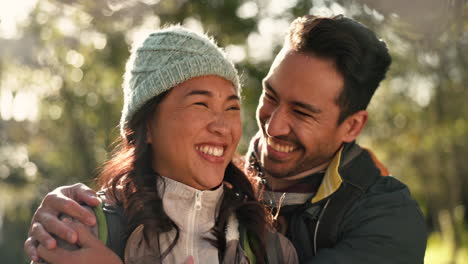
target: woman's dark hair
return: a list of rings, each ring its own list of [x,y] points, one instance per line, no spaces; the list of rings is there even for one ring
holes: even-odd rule
[[[157,188],[158,173],[153,170],[151,165],[152,155],[151,146],[146,142],[147,124],[157,107],[167,95],[167,91],[146,103],[134,116],[128,125],[125,137],[121,137],[111,159],[105,163],[102,171],[98,177],[98,184],[101,189],[105,189],[107,194],[116,201],[117,205],[122,206],[127,222],[127,237],[137,227],[143,223],[143,233],[145,242],[149,245],[149,238],[155,234],[176,230],[176,237],[166,251],[160,253],[160,260],[168,255],[178,241],[179,235],[179,228],[167,215],[164,211],[161,197]],[[238,168],[231,161],[227,167],[223,180],[229,183],[224,186],[224,195],[212,233],[216,239],[209,240],[211,244],[218,248],[218,259],[222,262],[226,248],[226,240],[225,233],[229,216],[234,212],[240,225],[246,229],[251,247],[258,263],[267,263],[264,237],[269,225],[269,213],[263,205],[258,201],[253,182]]]

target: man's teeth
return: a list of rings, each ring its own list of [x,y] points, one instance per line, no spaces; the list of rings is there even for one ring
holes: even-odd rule
[[[267,138],[267,144],[275,150],[279,152],[283,152],[288,153],[293,151],[295,147],[287,145],[283,145],[273,142],[274,141],[270,138]]]
[[[224,151],[224,148],[222,147],[212,146],[206,145],[202,145],[204,146],[196,146],[196,150],[197,150],[203,153],[210,155],[219,157],[223,155]]]

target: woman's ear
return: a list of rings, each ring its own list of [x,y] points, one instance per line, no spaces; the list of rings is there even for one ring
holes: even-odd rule
[[[341,125],[344,129],[342,139],[345,142],[349,142],[347,143],[354,141],[359,135],[367,122],[368,118],[368,112],[365,110],[361,110],[351,115],[345,119]]]

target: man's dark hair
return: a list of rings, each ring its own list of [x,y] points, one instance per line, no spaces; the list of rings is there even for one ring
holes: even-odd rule
[[[377,38],[373,32],[363,25],[353,20],[340,15],[330,18],[324,18],[307,15],[298,18],[292,22],[287,40],[290,46],[293,50],[317,57],[318,58],[330,59],[334,61],[336,66],[337,71],[341,74],[344,80],[344,85],[343,89],[336,99],[336,103],[340,108],[340,115],[338,119],[338,124],[342,123],[347,117],[361,110],[366,109],[373,95],[379,84],[385,77],[385,75],[391,63],[391,58],[385,43]]]

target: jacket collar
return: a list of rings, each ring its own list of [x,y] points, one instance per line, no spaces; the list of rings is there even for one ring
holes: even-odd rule
[[[315,203],[320,201],[328,197],[335,192],[336,192],[341,185],[343,181],[339,171],[339,168],[344,147],[343,145],[336,154],[327,168],[323,179],[315,196],[311,199],[311,203]]]
[[[358,155],[362,150],[354,141],[350,143],[344,143],[337,152],[330,163],[325,172],[325,174],[316,194],[310,201],[312,203],[316,203],[321,201],[336,192],[343,183],[343,178],[340,172],[342,167],[346,165]],[[263,176],[262,167],[257,158],[256,152],[258,140],[258,135],[252,139],[247,155],[249,162],[245,165],[249,166],[246,169],[251,171],[255,169],[258,173],[258,176]],[[314,174],[304,174],[304,178]]]
[[[311,203],[316,203],[326,198],[327,198],[338,190],[342,184],[344,180],[342,171],[348,164],[362,152],[362,148],[357,144],[354,141],[350,143],[344,143],[340,148],[333,158],[326,171],[325,175],[319,188],[316,195],[311,199]]]

